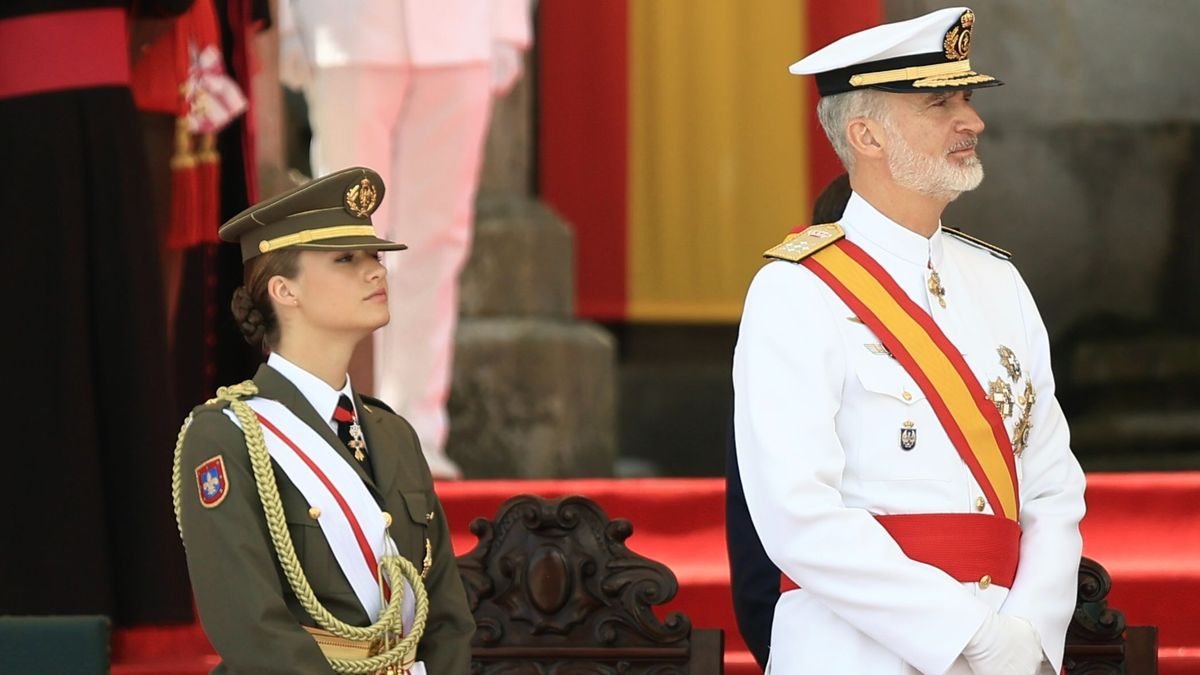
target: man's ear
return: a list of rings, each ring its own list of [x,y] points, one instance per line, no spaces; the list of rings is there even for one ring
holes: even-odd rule
[[[290,307],[299,305],[299,298],[296,293],[297,289],[294,286],[294,281],[286,278],[281,275],[277,275],[270,278],[267,283],[268,294],[271,300],[278,306]]]
[[[851,146],[857,154],[872,158],[879,158],[883,156],[883,147],[886,140],[886,134],[879,123],[868,118],[860,117],[851,120],[847,127],[847,137]]]

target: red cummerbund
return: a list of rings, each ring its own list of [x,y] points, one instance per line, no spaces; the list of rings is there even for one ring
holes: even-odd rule
[[[127,85],[130,79],[129,50],[125,11],[120,8],[97,9],[39,13],[0,20],[0,99],[56,91],[103,86]]]
[[[896,541],[902,550],[910,559],[937,567],[956,580],[963,582],[983,582],[984,586],[994,584],[1010,589],[1015,578],[1019,560],[1021,529],[1015,521],[1000,516],[980,514],[916,514],[877,516],[878,521]],[[800,587],[785,575],[781,575],[781,592],[794,590]]]

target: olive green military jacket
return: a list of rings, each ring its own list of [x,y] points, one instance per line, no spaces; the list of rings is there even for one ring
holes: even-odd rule
[[[204,630],[223,661],[213,673],[332,673],[322,653],[302,625],[318,625],[302,608],[282,572],[269,535],[242,431],[223,411],[225,404],[196,407],[182,450],[181,523],[191,581]],[[427,536],[432,544],[432,565],[425,580],[429,599],[428,624],[416,654],[431,675],[467,673],[474,625],[459,576],[446,520],[433,490],[432,479],[412,427],[400,416],[354,397],[376,480],[371,479],[298,389],[277,371],[263,364],[253,378],[261,397],[279,401],[326,439],[355,468],[384,511],[394,516],[389,530],[403,556],[421,570]],[[316,521],[309,514],[309,503],[276,464],[275,473],[287,522],[301,565],[318,599],[340,620],[361,627],[370,623]],[[194,469],[219,455],[223,458],[226,476],[225,496],[216,506],[206,507],[201,500]]]

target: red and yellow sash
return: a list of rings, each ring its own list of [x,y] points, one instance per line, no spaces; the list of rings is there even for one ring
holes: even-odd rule
[[[1020,506],[1013,446],[999,413],[960,353],[926,312],[911,300],[888,273],[860,247],[845,239],[840,227],[834,224],[814,226],[791,236],[782,244],[768,251],[766,255],[803,264],[827,284],[875,334],[906,370],[925,394],[952,443],[972,473],[997,515],[1017,521]]]

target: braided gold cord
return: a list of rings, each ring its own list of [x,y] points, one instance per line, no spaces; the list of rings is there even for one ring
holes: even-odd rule
[[[401,556],[384,556],[380,562],[380,569],[393,591],[377,622],[367,627],[357,627],[344,623],[331,614],[317,599],[299,563],[290,534],[287,529],[281,500],[260,424],[252,408],[240,399],[257,394],[257,388],[251,380],[218,389],[216,397],[208,402],[227,401],[241,424],[258,492],[266,517],[269,533],[282,569],[301,606],[323,628],[344,639],[372,641],[390,634],[402,632],[403,579],[407,579],[415,594],[415,616],[411,632],[384,652],[365,659],[328,659],[331,667],[338,673],[355,674],[371,673],[399,664],[413,655],[425,628],[428,612],[428,597],[420,573],[412,563]],[[182,486],[181,457],[185,436],[192,419],[190,414],[183,424],[178,437],[173,462],[172,495],[177,524],[182,538],[180,511]]]

